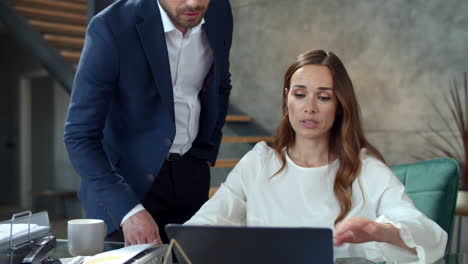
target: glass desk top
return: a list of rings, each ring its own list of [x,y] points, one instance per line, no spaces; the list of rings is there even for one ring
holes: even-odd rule
[[[468,252],[463,254],[451,254],[446,256],[442,259],[433,264],[468,264]],[[57,239],[57,246],[49,257],[56,258],[65,258],[72,257],[68,251],[67,240],[63,239]],[[104,251],[107,251],[122,248],[124,245],[124,243],[118,242],[107,242],[107,240],[104,244]]]
[[[72,257],[68,251],[68,249],[67,240],[63,239],[57,239],[57,246],[53,251],[50,257],[55,258],[65,258]],[[105,241],[104,243],[104,247],[103,251],[108,251],[121,248],[125,245],[121,242],[111,242]]]

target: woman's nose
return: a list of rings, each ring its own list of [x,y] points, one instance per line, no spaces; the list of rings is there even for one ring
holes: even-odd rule
[[[313,99],[308,100],[305,107],[305,112],[308,113],[315,113],[317,111],[317,107],[315,99],[311,98]]]

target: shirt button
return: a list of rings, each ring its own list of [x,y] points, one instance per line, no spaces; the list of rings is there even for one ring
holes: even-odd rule
[[[167,137],[164,141],[167,146],[170,147],[172,146],[172,141],[168,138]]]

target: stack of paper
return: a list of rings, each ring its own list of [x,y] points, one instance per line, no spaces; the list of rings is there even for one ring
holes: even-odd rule
[[[153,246],[153,244],[143,244],[139,245],[128,246],[123,248],[102,253],[95,255],[96,256],[85,257],[83,264],[121,264],[125,263],[143,251]]]
[[[13,226],[12,239],[15,240],[23,237],[27,237],[28,235],[28,224],[13,224]],[[11,224],[0,224],[0,245],[5,243],[9,243],[10,237],[11,228]],[[48,227],[44,226],[39,226],[35,224],[30,224],[29,227],[29,231],[31,235],[44,230],[48,229]]]

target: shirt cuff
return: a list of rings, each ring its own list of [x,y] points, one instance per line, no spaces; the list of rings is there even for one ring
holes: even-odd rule
[[[125,221],[130,217],[139,212],[143,210],[145,210],[145,209],[142,204],[137,204],[134,208],[129,211],[123,218],[120,225],[122,226]]]
[[[410,262],[413,263],[426,263],[425,258],[426,254],[424,248],[416,244],[407,226],[401,223],[395,222],[394,222],[383,215],[380,215],[376,220],[376,222],[390,224],[399,229],[400,236],[402,240],[405,244],[407,246],[410,248],[415,248],[417,253],[416,255],[418,260],[417,262]],[[398,251],[402,253],[402,255],[411,256],[411,255],[415,256],[413,254],[405,250],[395,246],[391,245],[390,245],[395,253]]]

